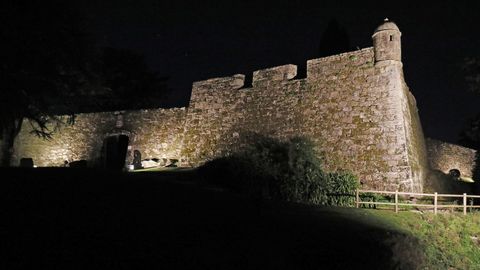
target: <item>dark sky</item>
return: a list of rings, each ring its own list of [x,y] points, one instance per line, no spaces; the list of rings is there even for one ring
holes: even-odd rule
[[[468,119],[480,112],[480,94],[470,93],[467,89],[461,69],[464,57],[480,55],[480,34],[477,25],[480,5],[458,1],[427,3],[423,1],[377,1],[373,2],[359,1],[353,4],[349,1],[309,1],[282,0],[262,2],[245,0],[240,2],[224,1],[215,2],[193,1],[116,0],[110,1],[81,2],[89,28],[102,45],[132,49],[145,55],[149,65],[159,73],[170,77],[169,86],[173,91],[169,99],[171,105],[184,106],[188,104],[192,81],[241,73],[246,74],[262,68],[291,63],[304,66],[307,59],[317,58],[320,39],[330,20],[335,19],[346,29],[353,49],[372,46],[371,36],[375,28],[387,17],[396,22],[402,33],[402,54],[406,81],[416,98],[425,134],[430,137],[456,143],[460,131],[468,124]]]

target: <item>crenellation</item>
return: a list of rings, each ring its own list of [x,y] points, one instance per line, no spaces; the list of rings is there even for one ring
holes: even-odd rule
[[[253,72],[253,76],[252,83],[253,87],[259,86],[280,81],[290,80],[296,77],[297,73],[297,66],[292,64],[287,64],[289,65],[285,65],[264,69],[258,70]]]
[[[205,102],[209,103],[213,101],[217,103],[223,103],[223,97],[225,92],[228,91],[237,90],[243,87],[245,82],[245,75],[241,74],[236,74],[232,76],[215,78],[202,81],[194,82],[192,85],[192,91],[191,96],[190,103],[189,107],[196,108],[197,103],[201,102]]]
[[[209,90],[218,88],[237,89],[238,89],[244,86],[245,75],[241,74],[234,74],[236,75],[225,77],[221,77],[209,79],[201,81],[194,82],[192,85],[192,90]]]

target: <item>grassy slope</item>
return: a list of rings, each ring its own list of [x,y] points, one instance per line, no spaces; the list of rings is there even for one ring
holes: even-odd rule
[[[433,269],[441,269],[450,263],[464,270],[477,263],[477,251],[468,237],[477,232],[478,215],[466,219],[403,213],[396,215],[390,212],[359,209],[315,207],[295,204],[254,200],[250,198],[210,188],[202,188],[187,181],[193,177],[191,170],[178,173],[153,173],[127,174],[62,169],[46,170],[9,170],[3,172],[14,175],[0,183],[0,196],[3,200],[0,213],[7,221],[0,224],[0,237],[5,250],[2,254],[1,269],[54,267],[66,269],[128,269],[144,266],[171,269],[348,269],[355,267],[359,269],[409,269],[423,260],[419,246],[409,232],[421,239],[435,236],[435,242],[425,242]],[[458,249],[460,242],[469,248]],[[456,250],[438,251],[447,247]],[[472,261],[461,257],[468,256]]]
[[[459,213],[446,213],[435,215],[428,213],[423,214],[410,212],[405,212],[397,214],[385,211],[372,211],[372,214],[380,218],[385,222],[409,232],[417,238],[421,240],[426,254],[428,269],[446,269],[450,267],[456,269],[480,269],[480,241],[475,238],[480,236],[480,213],[469,213],[466,217]]]

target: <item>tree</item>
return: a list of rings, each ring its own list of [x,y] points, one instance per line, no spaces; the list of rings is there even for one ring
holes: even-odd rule
[[[332,19],[329,23],[326,29],[321,38],[319,48],[319,56],[321,57],[333,55],[349,51],[351,50],[349,39],[347,32],[344,27],[340,26],[336,19]]]
[[[463,69],[465,76],[465,80],[467,84],[469,91],[480,94],[480,59],[473,57],[464,59]],[[480,148],[480,114],[475,117],[476,118],[471,119],[468,127],[461,132],[460,137],[460,143],[464,146],[479,150]]]
[[[480,93],[480,59],[479,59],[475,57],[469,57],[464,60],[463,69],[463,70],[465,74],[465,79],[467,83],[469,90],[478,93]]]
[[[161,77],[156,73],[151,71],[147,64],[143,56],[130,50],[106,47],[102,49],[101,56],[102,62],[99,72],[103,86],[107,88],[109,92],[108,104],[103,104],[103,107],[111,110],[120,109],[132,109],[158,107],[163,99],[167,89],[167,77]]]
[[[108,111],[159,107],[162,103],[167,90],[167,77],[161,77],[150,69],[146,63],[145,58],[140,54],[128,49],[122,49],[110,47],[104,47],[95,50],[95,61],[90,72],[93,76],[93,83],[90,83],[88,88],[80,88],[79,91],[71,93],[65,99],[70,106],[61,110],[57,110],[56,113],[65,114],[71,114],[83,112]]]
[[[146,98],[153,92],[160,93],[165,89],[165,78],[161,78],[149,70],[142,57],[130,51],[110,48],[97,49],[85,30],[82,19],[76,8],[68,4],[69,1],[50,0],[36,2],[10,1],[0,4],[0,33],[2,42],[0,44],[0,110],[0,166],[9,166],[13,152],[14,140],[21,130],[22,124],[28,123],[34,134],[49,140],[60,125],[65,124],[64,119],[54,116],[59,114],[70,115],[70,121],[76,113],[85,111],[127,109],[145,104],[147,99],[158,101],[159,94],[155,95],[157,99]]]
[[[33,132],[39,136],[49,139],[53,130],[48,125],[53,122],[55,127],[62,122],[60,118],[51,116],[52,109],[63,107],[67,108],[70,104],[63,104],[66,96],[88,86],[90,81],[88,69],[90,49],[88,45],[88,38],[83,31],[79,15],[74,8],[66,5],[64,1],[44,1],[38,2],[8,1],[2,3],[0,16],[2,20],[0,27],[1,42],[0,53],[2,59],[0,81],[1,90],[0,95],[0,137],[1,143],[0,166],[8,166],[13,150],[14,139],[20,131],[23,121],[27,120],[33,128]]]
[[[476,117],[470,120],[469,126],[460,133],[460,139],[459,141],[461,145],[474,149],[480,149],[480,115],[477,115]]]

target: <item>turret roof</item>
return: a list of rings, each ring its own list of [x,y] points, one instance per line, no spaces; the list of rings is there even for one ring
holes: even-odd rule
[[[385,30],[393,30],[400,31],[397,25],[393,22],[388,20],[388,18],[387,17],[384,21],[384,23],[379,26],[375,29],[374,33],[377,32]]]

